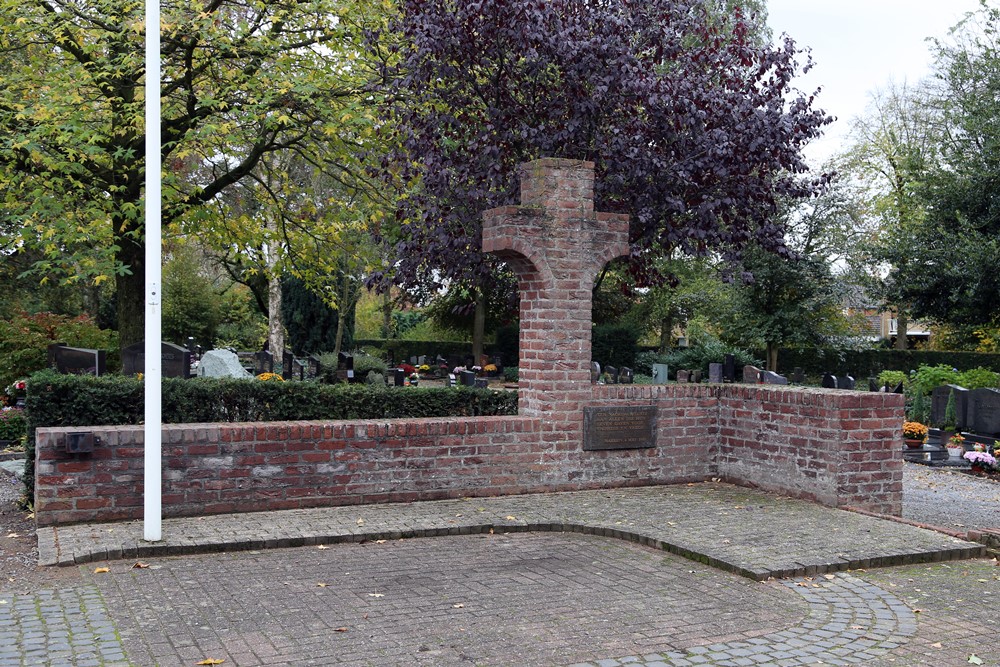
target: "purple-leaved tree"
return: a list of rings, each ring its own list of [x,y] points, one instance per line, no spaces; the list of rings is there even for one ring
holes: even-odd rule
[[[595,208],[632,215],[630,270],[638,284],[658,281],[654,261],[676,250],[692,255],[716,254],[734,261],[749,244],[784,254],[784,230],[776,217],[776,202],[811,197],[823,189],[826,176],[810,177],[800,151],[831,119],[791,86],[801,53],[788,37],[777,45],[766,44],[738,8],[730,12],[701,0],[403,0],[389,30],[394,52],[385,71],[385,129],[397,147],[383,158],[381,174],[402,192],[395,221],[381,229],[381,239],[392,246],[393,269],[380,277],[404,286],[449,281],[474,286],[484,284],[493,268],[480,253],[481,211],[517,201],[516,165],[542,156],[587,159],[596,162]]]

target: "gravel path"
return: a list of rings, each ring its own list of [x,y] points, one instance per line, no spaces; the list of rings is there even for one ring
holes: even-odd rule
[[[945,468],[936,468],[914,463],[905,463],[904,478],[903,518],[927,524],[958,530],[1000,528],[1000,482],[973,476]]]

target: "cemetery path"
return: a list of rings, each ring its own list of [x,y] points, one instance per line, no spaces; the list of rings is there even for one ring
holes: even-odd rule
[[[1000,649],[978,630],[1000,614],[1000,571],[993,560],[977,559],[982,547],[919,528],[719,483],[675,486],[165,520],[163,551],[184,557],[141,553],[141,524],[115,524],[39,530],[41,558],[87,561],[87,566],[36,569],[57,577],[36,581],[30,592],[0,587],[0,664],[130,665],[191,665],[211,657],[231,665],[575,665],[587,667],[772,664],[961,665],[974,656],[988,665],[1000,665]],[[986,481],[952,475],[932,477],[919,465],[906,471],[907,496],[949,499],[970,481],[969,502],[983,500]],[[12,515],[0,513],[5,535]],[[932,523],[928,514],[907,518]],[[756,582],[770,574],[784,578]]]
[[[1000,529],[1000,482],[973,476],[948,468],[937,468],[914,463],[905,463],[904,477],[903,518],[960,532],[976,529]]]

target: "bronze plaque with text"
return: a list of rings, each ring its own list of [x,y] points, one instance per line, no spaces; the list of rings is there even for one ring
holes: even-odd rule
[[[632,449],[651,448],[656,446],[656,406],[625,406],[623,407],[584,407],[584,425],[583,450]]]

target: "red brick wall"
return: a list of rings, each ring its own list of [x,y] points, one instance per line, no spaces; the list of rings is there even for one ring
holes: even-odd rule
[[[425,419],[409,421],[187,425],[165,426],[163,450],[163,515],[178,516],[333,505],[685,482],[719,477],[833,505],[852,505],[880,513],[900,512],[902,396],[738,385],[592,386],[590,382],[591,290],[595,275],[606,262],[628,252],[628,217],[593,212],[593,163],[548,159],[522,166],[521,205],[484,212],[483,249],[505,259],[518,275],[521,294],[521,349],[518,417]],[[40,429],[37,433],[35,514],[39,525],[138,518],[142,511],[143,458],[142,427],[87,427],[101,439],[92,455],[65,454],[64,435],[79,428]],[[655,447],[635,450],[584,451],[583,416],[586,406],[656,405],[658,413]]]

